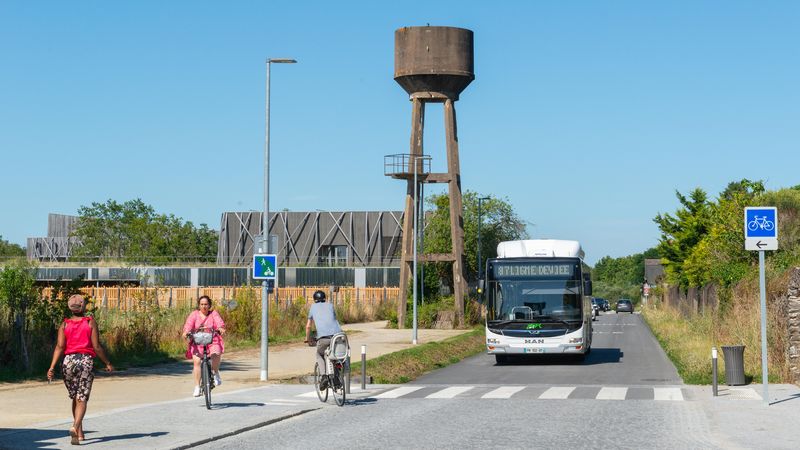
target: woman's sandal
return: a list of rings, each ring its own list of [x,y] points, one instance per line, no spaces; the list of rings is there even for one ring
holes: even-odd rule
[[[75,428],[71,427],[69,431],[70,436],[71,438],[71,442],[70,440],[71,445],[80,445],[80,444],[77,432]]]

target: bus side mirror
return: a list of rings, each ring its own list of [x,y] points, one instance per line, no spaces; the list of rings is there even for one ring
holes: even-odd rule
[[[483,304],[483,297],[485,286],[485,280],[483,279],[479,279],[477,285],[478,302]]]
[[[585,280],[584,283],[584,295],[591,296],[592,294],[592,281],[590,280]]]

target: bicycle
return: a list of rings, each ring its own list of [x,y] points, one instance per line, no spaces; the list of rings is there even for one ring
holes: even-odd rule
[[[205,400],[206,409],[211,409],[211,391],[215,386],[213,375],[211,360],[208,353],[208,345],[212,342],[214,335],[220,335],[219,331],[215,330],[207,331],[198,330],[193,333],[189,333],[188,336],[195,344],[203,346],[203,353],[200,364],[201,378],[201,383],[200,388]]]
[[[748,223],[748,229],[751,231],[755,231],[756,229],[760,229],[768,231],[772,231],[774,227],[774,222],[767,219],[767,216],[759,217],[761,216],[754,216],[754,219]]]
[[[346,399],[346,381],[349,377],[349,365],[350,347],[346,334],[342,333],[337,333],[331,337],[330,344],[324,353],[324,357],[327,367],[327,383],[323,382],[323,375],[320,370],[319,363],[315,363],[314,370],[314,385],[319,399],[323,402],[327,402],[329,389],[332,393],[335,401],[338,406],[343,406]],[[316,347],[316,340],[310,340],[308,345]]]

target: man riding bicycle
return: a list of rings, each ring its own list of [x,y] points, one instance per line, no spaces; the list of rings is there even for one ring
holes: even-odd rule
[[[310,307],[306,328],[306,337],[304,342],[309,343],[311,334],[312,322],[316,328],[316,361],[324,374],[321,383],[321,388],[327,388],[327,366],[324,356],[331,342],[331,338],[334,334],[343,332],[337,319],[333,305],[326,302],[326,294],[321,290],[317,290],[313,295],[315,303]]]

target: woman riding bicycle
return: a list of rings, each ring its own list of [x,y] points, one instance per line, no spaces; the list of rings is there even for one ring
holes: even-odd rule
[[[212,342],[208,346],[208,350],[212,363],[212,368],[214,375],[214,385],[218,386],[222,384],[219,372],[221,356],[224,352],[224,342],[222,337],[225,333],[225,324],[218,312],[212,309],[212,301],[208,296],[204,295],[198,299],[196,310],[189,314],[184,324],[182,336],[188,339],[189,334],[201,330],[215,330],[219,333],[214,335]],[[193,373],[195,384],[192,396],[197,397],[201,395],[200,385],[201,375],[200,368],[201,358],[203,354],[203,346],[195,344],[190,338],[186,355],[186,359],[193,359]]]
[[[331,338],[334,334],[343,332],[336,317],[335,311],[332,304],[326,302],[326,296],[323,291],[317,290],[313,295],[315,303],[310,307],[306,328],[306,337],[304,342],[309,343],[311,334],[312,322],[316,328],[316,360],[319,367],[323,369],[324,374],[323,379],[324,384],[323,388],[327,386],[327,365],[324,358],[325,351],[330,345]]]

